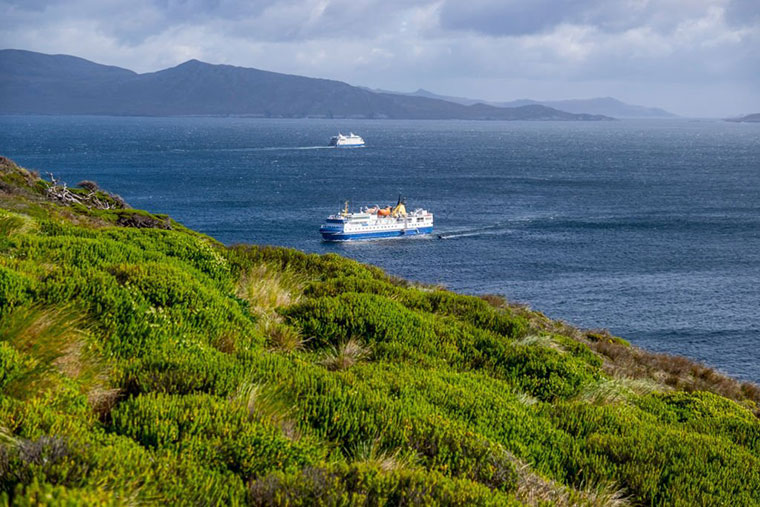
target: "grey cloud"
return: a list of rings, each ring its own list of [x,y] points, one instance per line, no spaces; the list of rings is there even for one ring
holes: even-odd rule
[[[535,0],[528,2],[521,2],[514,0],[476,0],[465,2],[454,0],[445,0],[440,11],[440,21],[442,28],[452,30],[464,30],[499,36],[504,35],[518,36],[535,33],[547,30],[567,19],[578,17],[579,11],[585,10],[595,0],[583,0],[576,2],[569,0]]]
[[[221,21],[231,22],[243,19],[255,19],[269,8],[282,3],[275,0],[120,0],[105,1],[99,0],[0,0],[0,13],[11,8],[14,20],[24,20],[41,24],[45,21],[62,23],[66,20],[89,21],[99,31],[115,38],[121,43],[132,46],[140,44],[150,37],[162,33],[175,27],[190,24],[200,26]]]
[[[100,17],[100,29],[111,33],[123,42],[132,45],[141,43],[146,39],[178,26],[187,25],[196,25],[201,26],[248,19],[255,19],[272,6],[277,4],[276,0],[247,1],[243,0],[135,0],[116,4],[106,18]]]
[[[743,26],[760,25],[760,1],[756,0],[731,0],[726,7],[725,12],[726,21],[736,26]]]
[[[607,0],[474,0],[465,3],[458,0],[444,0],[440,10],[440,24],[444,29],[466,31],[494,36],[522,36],[550,31],[561,24],[589,25],[606,32],[618,32],[645,25],[657,31],[668,31],[688,16],[703,13],[710,6],[710,0],[698,0],[689,4],[676,0],[663,0],[639,2],[630,0],[611,1]],[[753,2],[758,0],[734,0],[740,2]]]

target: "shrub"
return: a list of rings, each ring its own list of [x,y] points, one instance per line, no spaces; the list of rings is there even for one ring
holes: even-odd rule
[[[450,479],[438,474],[417,470],[396,470],[389,473],[370,465],[334,465],[318,467],[308,467],[295,474],[274,473],[252,483],[249,489],[249,501],[254,505],[267,506],[290,505],[439,505],[519,505],[513,496],[490,490],[484,486],[461,479]]]
[[[32,281],[26,277],[0,265],[0,315],[30,300],[32,287]]]
[[[246,411],[224,399],[198,394],[183,396],[174,396],[149,394],[134,398],[122,403],[112,414],[115,429],[149,447],[190,453],[213,468],[224,468],[245,478],[260,475],[276,469],[293,470],[315,462],[322,456],[322,451],[306,441],[294,442],[283,436],[278,429],[249,420]]]

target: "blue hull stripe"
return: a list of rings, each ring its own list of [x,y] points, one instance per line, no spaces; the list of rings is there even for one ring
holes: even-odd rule
[[[366,233],[338,233],[321,231],[324,240],[329,241],[340,241],[365,240],[396,237],[429,234],[433,232],[433,226],[415,229],[399,230],[381,231]]]

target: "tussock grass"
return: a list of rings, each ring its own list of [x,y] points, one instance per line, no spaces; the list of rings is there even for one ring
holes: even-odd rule
[[[268,347],[272,350],[288,353],[303,350],[305,345],[308,340],[304,338],[298,329],[270,318],[264,317],[259,321],[259,328],[267,340]]]
[[[41,389],[54,383],[53,374],[57,372],[72,377],[77,377],[85,370],[86,364],[83,359],[85,333],[80,329],[81,319],[78,314],[70,309],[56,310],[37,307],[20,307],[4,317],[0,323],[0,341],[5,342],[25,357],[25,371],[16,377],[5,389],[6,394],[21,398],[32,395]]]
[[[237,332],[228,331],[220,334],[211,342],[211,345],[218,350],[227,354],[232,354],[236,352],[238,347],[237,344],[239,336]]]
[[[547,335],[542,333],[543,334],[529,334],[513,342],[517,345],[542,347],[549,348],[564,353],[564,349]]]
[[[419,458],[416,453],[409,451],[404,451],[400,448],[390,451],[381,447],[379,439],[358,443],[354,448],[347,453],[353,463],[361,463],[376,467],[384,472],[389,472],[411,468],[417,465]]]
[[[516,394],[517,401],[525,405],[529,406],[536,405],[539,401],[539,399],[528,394],[523,392]]]
[[[246,271],[239,279],[236,292],[238,297],[248,301],[253,311],[259,315],[275,320],[282,320],[276,312],[277,308],[287,307],[296,303],[300,300],[305,282],[304,278],[293,271],[285,269],[277,269],[264,263],[261,263]]]
[[[257,383],[243,382],[239,388],[235,398],[238,402],[243,403],[250,417],[262,423],[278,427],[284,435],[292,440],[298,440],[302,437],[295,418],[295,407],[286,396],[285,391],[275,386]]]
[[[577,400],[597,404],[610,404],[627,402],[636,397],[643,396],[653,393],[671,389],[665,388],[653,380],[644,378],[640,379],[620,377],[602,378],[597,382],[586,385],[584,389],[577,395]]]
[[[108,376],[104,366],[88,344],[86,326],[80,314],[72,308],[54,309],[33,306],[18,308],[0,320],[0,341],[5,342],[21,354],[26,359],[24,371],[15,377],[4,389],[5,394],[23,399],[31,397],[40,391],[55,386],[57,375],[62,375],[76,380],[96,412],[102,413],[111,409],[120,391],[108,386]]]
[[[29,216],[11,212],[0,209],[0,237],[6,236],[7,237],[13,234],[24,234],[33,230],[37,223]]]
[[[366,358],[370,355],[370,350],[361,343],[358,338],[353,337],[346,342],[338,346],[333,347],[326,352],[320,363],[331,371],[345,370],[362,360]]]
[[[603,379],[595,383],[587,384],[579,394],[576,399],[589,403],[600,404],[613,404],[627,401],[634,394],[622,380],[613,378],[614,379]]]
[[[517,487],[516,496],[519,501],[527,505],[536,506],[543,506],[547,505],[558,506],[617,507],[623,507],[631,505],[623,490],[617,488],[610,482],[587,486],[579,490],[571,488],[555,481],[543,477],[535,473],[527,463],[512,457],[517,473]]]

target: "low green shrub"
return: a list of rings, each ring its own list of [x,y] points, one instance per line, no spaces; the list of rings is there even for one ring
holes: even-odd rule
[[[143,357],[128,360],[122,369],[118,383],[128,394],[142,394],[151,392],[181,395],[195,393],[206,393],[224,396],[234,393],[245,376],[245,368],[233,357],[209,347],[175,348],[162,347]]]
[[[462,369],[484,368],[501,378],[507,379],[531,394],[542,399],[567,398],[577,393],[584,382],[592,380],[599,373],[596,369],[548,348],[517,345],[496,334],[462,322],[453,317],[444,317],[416,312],[407,309],[397,302],[381,296],[369,294],[348,293],[337,297],[323,297],[309,300],[284,310],[284,315],[295,325],[300,326],[304,335],[316,337],[309,343],[309,347],[334,346],[356,336],[371,344],[375,359],[398,360],[431,365],[447,364]]]
[[[14,380],[25,368],[21,355],[12,347],[7,343],[3,341],[0,341],[0,394],[2,391],[3,387]]]
[[[465,479],[451,479],[439,474],[423,470],[397,470],[385,472],[376,467],[364,465],[335,465],[331,466],[307,467],[294,474],[274,473],[252,483],[249,489],[250,504],[262,506],[309,505],[332,506],[366,505],[521,505],[513,496],[494,491]]]
[[[0,315],[22,304],[31,300],[31,294],[33,282],[25,276],[5,267],[0,264]]]
[[[318,461],[325,454],[319,447],[307,441],[290,441],[276,428],[263,425],[251,419],[244,407],[234,405],[228,400],[203,394],[176,396],[157,394],[148,394],[129,399],[121,404],[112,413],[114,429],[148,447],[169,450],[176,453],[189,453],[210,467],[220,469],[224,468],[244,478],[253,477],[275,470],[294,470]]]

